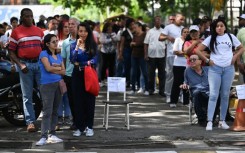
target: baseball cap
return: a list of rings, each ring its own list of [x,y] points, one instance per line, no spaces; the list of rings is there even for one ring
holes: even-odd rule
[[[189,31],[196,30],[194,31],[199,31],[199,27],[196,25],[192,25],[189,27]]]
[[[245,19],[245,14],[243,14],[239,17],[236,18],[240,19]]]

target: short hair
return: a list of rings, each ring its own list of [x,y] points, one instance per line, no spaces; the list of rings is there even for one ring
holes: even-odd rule
[[[10,23],[14,22],[12,21],[17,21],[18,23],[18,18],[16,17],[11,17],[10,19]]]
[[[31,12],[33,11],[29,8],[23,8],[21,11],[20,15],[23,16],[25,11],[30,11]]]
[[[78,26],[80,23],[80,22],[77,18],[73,17],[72,17],[68,20],[74,20]]]

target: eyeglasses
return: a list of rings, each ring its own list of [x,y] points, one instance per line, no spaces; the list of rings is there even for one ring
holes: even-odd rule
[[[199,59],[194,58],[191,58],[190,57],[189,62],[194,62]]]
[[[56,41],[52,41],[49,43],[56,44],[58,43],[58,40],[54,40]]]

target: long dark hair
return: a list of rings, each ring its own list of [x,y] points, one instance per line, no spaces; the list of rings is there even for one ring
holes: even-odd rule
[[[85,47],[87,52],[89,52],[90,57],[92,57],[96,55],[97,49],[97,45],[96,45],[92,31],[89,25],[90,24],[85,23],[87,22],[83,22],[79,24],[78,27],[78,31],[79,29],[79,27],[85,27],[85,28],[88,33],[87,37],[85,41]],[[77,35],[77,39],[79,39],[79,35]]]
[[[215,54],[214,47],[214,46],[217,47],[217,43],[216,39],[218,34],[217,35],[216,29],[218,22],[222,22],[227,29],[227,25],[225,21],[226,20],[224,20],[220,18],[219,18],[215,20],[214,20],[211,25],[210,27],[211,35],[210,45],[209,47],[212,53],[213,51]],[[227,30],[225,30],[224,33],[227,33]]]
[[[49,47],[45,44],[50,43],[51,39],[53,38],[51,37],[56,37],[57,39],[57,36],[53,34],[47,34],[44,38],[44,50],[46,50],[49,55],[52,55],[52,53],[49,48]],[[55,56],[57,54],[57,50],[55,50]]]

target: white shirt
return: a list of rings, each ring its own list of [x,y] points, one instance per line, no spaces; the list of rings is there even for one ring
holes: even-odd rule
[[[174,62],[174,64],[172,65],[177,66],[186,66],[187,64],[187,59],[183,56],[179,56],[175,55]],[[173,46],[173,52],[176,51],[181,51],[182,49],[182,48],[184,41],[180,38],[182,37],[177,37],[179,38],[176,38],[174,43]]]
[[[148,57],[153,58],[160,58],[165,57],[165,41],[160,41],[158,40],[160,35],[161,34],[163,29],[161,28],[158,29],[155,27],[153,28],[148,31],[144,40],[144,44],[148,44]]]
[[[216,39],[217,45],[218,46],[214,46],[214,48],[215,54],[212,50],[210,57],[210,59],[214,61],[215,65],[222,67],[226,67],[230,65],[231,65],[232,57],[233,57],[232,46],[232,42],[229,36],[225,33],[224,35],[220,36],[218,35]],[[233,42],[233,44],[235,47],[235,48],[239,46],[241,44],[239,40],[232,34],[230,34],[232,38]],[[208,36],[202,43],[202,44],[210,48],[210,44],[211,36]]]
[[[47,30],[43,31],[45,37],[47,34],[55,34],[57,37],[58,31],[57,30],[53,30],[49,31],[50,30]]]
[[[162,33],[165,35],[167,35],[176,39],[177,38],[181,36],[181,31],[183,27],[184,26],[178,26],[174,24],[170,24],[168,25],[163,29]],[[173,53],[173,43],[169,41],[167,41],[167,57],[174,56]]]

